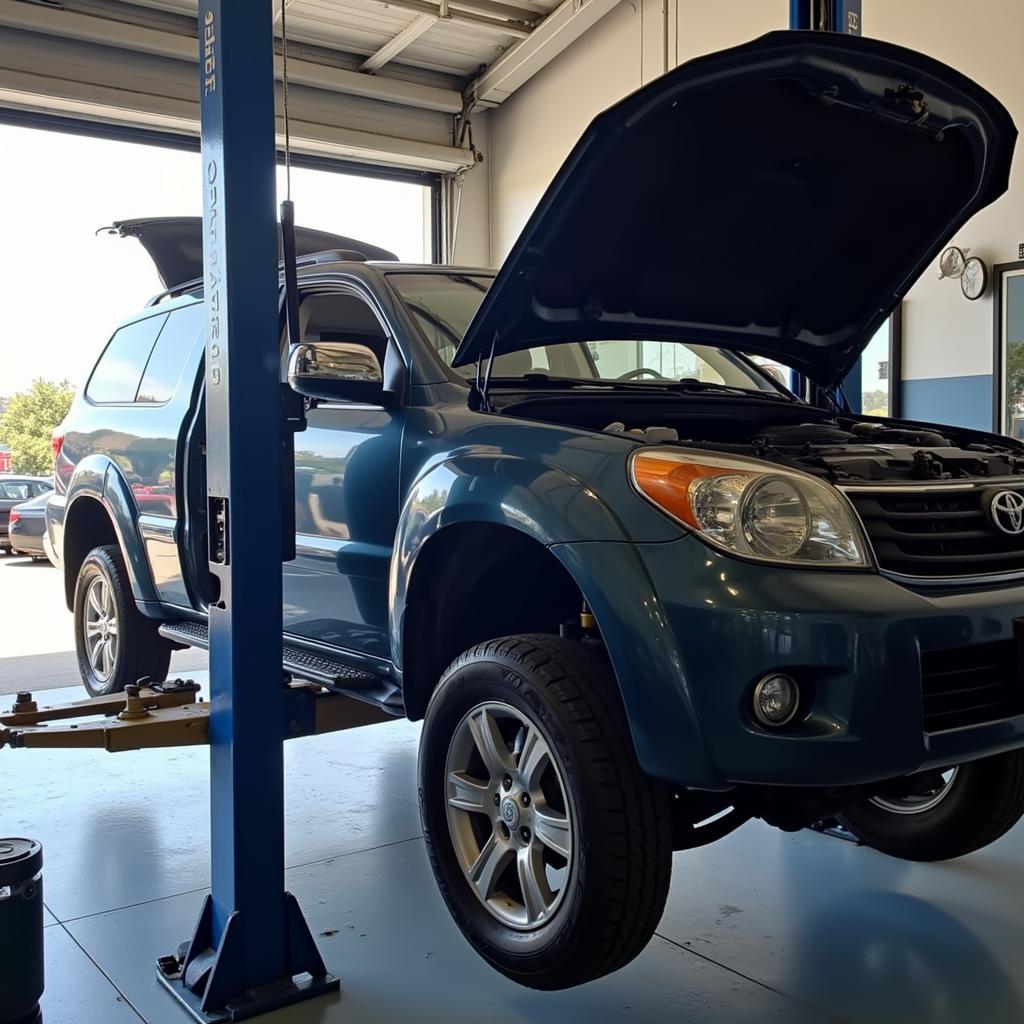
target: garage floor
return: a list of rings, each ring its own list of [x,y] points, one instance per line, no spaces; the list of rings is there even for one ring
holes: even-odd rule
[[[575,991],[544,995],[516,987],[478,961],[450,921],[434,886],[422,843],[415,794],[416,726],[398,722],[286,744],[288,887],[298,896],[331,970],[343,980],[341,995],[267,1017],[267,1022],[381,1022],[668,1021],[685,1024],[768,1021],[948,1024],[1019,1022],[1024,1016],[1024,968],[1020,956],[1024,907],[1024,827],[982,852],[953,865],[911,866],[833,838],[806,832],[789,836],[752,822],[715,847],[676,855],[672,893],[658,936],[639,959],[616,975]],[[208,781],[206,748],[133,753],[1,751],[3,794],[0,835],[29,835],[45,844],[44,892],[48,909],[45,1024],[188,1021],[155,981],[153,961],[190,935],[208,879]],[[81,697],[77,688],[46,695],[55,700]]]

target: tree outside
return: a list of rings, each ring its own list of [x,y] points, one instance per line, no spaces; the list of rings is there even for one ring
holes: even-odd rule
[[[1007,425],[1009,433],[1013,436],[1021,437],[1021,415],[1024,410],[1024,340],[1008,340],[1006,347],[1005,382],[1005,396],[1007,411]]]
[[[884,390],[870,390],[862,393],[861,400],[861,410],[864,415],[880,416],[889,416],[889,393]]]
[[[49,475],[53,468],[51,437],[54,429],[64,418],[70,406],[74,392],[69,381],[54,382],[38,378],[28,390],[16,393],[7,400],[7,407],[0,419],[0,443],[7,445],[10,450],[13,471],[33,475]]]

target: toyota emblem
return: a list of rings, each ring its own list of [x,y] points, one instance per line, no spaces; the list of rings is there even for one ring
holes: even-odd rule
[[[1024,495],[1016,491],[1003,490],[993,496],[989,506],[989,514],[994,525],[1002,532],[1011,535],[1018,535],[1024,532]]]

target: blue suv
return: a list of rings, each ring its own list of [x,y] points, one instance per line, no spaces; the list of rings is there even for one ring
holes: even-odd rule
[[[285,670],[424,724],[419,769],[423,824],[436,877],[455,920],[481,955],[518,982],[545,989],[574,985],[626,964],[649,940],[666,900],[673,851],[716,840],[753,816],[791,830],[835,814],[866,842],[896,856],[928,860],[960,856],[1001,836],[1024,812],[1024,444],[975,430],[857,415],[843,407],[838,386],[892,309],[962,223],[1005,191],[1016,132],[1003,106],[974,83],[930,58],[874,40],[784,32],[686,64],[597,117],[567,160],[501,270],[405,265],[356,240],[299,231],[300,342],[288,349],[282,324],[281,378],[306,399],[308,426],[295,440],[296,557],[283,565]],[[209,563],[222,539],[206,503],[202,267],[196,219],[121,222],[150,251],[169,289],[114,332],[65,421],[48,516],[48,545],[63,568],[83,681],[93,694],[166,673],[172,648],[207,643],[207,608],[219,598]],[[750,356],[782,361],[808,380],[807,400],[788,391]],[[251,469],[276,487],[277,453],[252,451]]]

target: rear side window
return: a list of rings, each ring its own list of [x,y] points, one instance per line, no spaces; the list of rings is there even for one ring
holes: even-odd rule
[[[143,373],[136,400],[141,403],[164,403],[172,398],[176,390],[188,356],[203,324],[204,304],[197,303],[171,312],[157,339]]]
[[[167,318],[167,313],[145,319],[125,326],[114,334],[95,367],[86,389],[86,398],[95,403],[130,403],[135,401],[142,375],[157,337]]]

